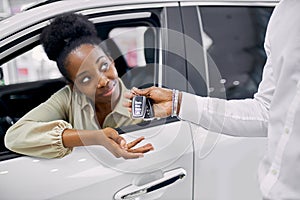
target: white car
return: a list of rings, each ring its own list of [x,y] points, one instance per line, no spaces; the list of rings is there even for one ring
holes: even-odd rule
[[[152,199],[173,200],[177,199],[184,200],[198,199],[209,200],[252,200],[261,199],[256,173],[259,162],[266,148],[266,138],[248,138],[227,136],[206,130],[193,124],[173,118],[157,119],[133,126],[118,128],[119,133],[129,141],[139,136],[145,136],[145,142],[153,144],[155,150],[145,154],[143,158],[132,160],[117,159],[102,146],[76,147],[71,154],[61,159],[43,159],[17,154],[6,149],[3,140],[7,128],[34,107],[44,101],[52,94],[66,84],[57,69],[55,63],[47,59],[39,42],[39,36],[43,28],[56,16],[65,12],[75,12],[85,14],[96,26],[100,37],[108,43],[120,76],[128,88],[154,85],[181,90],[199,95],[231,99],[247,98],[253,96],[261,79],[261,74],[266,57],[263,48],[264,36],[269,18],[278,1],[264,0],[218,0],[158,0],[67,0],[46,2],[32,7],[0,22],[0,193],[0,200],[83,199],[98,199],[110,200],[132,199],[145,200]]]

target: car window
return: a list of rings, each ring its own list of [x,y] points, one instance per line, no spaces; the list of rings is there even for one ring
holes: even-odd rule
[[[39,45],[21,54],[5,63],[0,66],[0,140],[0,160],[3,160],[17,156],[17,155],[8,151],[7,150],[4,145],[4,136],[8,128],[27,112],[44,101],[46,101],[49,96],[65,85],[64,79],[60,82],[54,79],[60,78],[62,76],[57,67],[55,62],[49,60],[44,51],[41,45]],[[48,84],[47,81],[53,79],[53,84]]]
[[[3,76],[2,85],[7,85],[19,83],[23,83],[35,81],[51,79],[55,79],[61,77],[61,75],[54,61],[49,60],[40,44],[32,49],[20,55],[6,63],[1,66],[3,72]]]
[[[128,88],[135,87],[142,87],[151,86],[155,83],[154,76],[154,65],[156,60],[153,45],[159,39],[154,37],[154,31],[153,27],[139,26],[132,27],[116,27],[112,29],[109,33],[109,37],[115,44],[119,50],[119,55],[114,55],[116,60],[123,58],[125,62],[116,67],[119,69],[119,75],[125,84]]]
[[[219,84],[224,84],[227,99],[236,99],[253,97],[254,93],[256,92],[261,79],[263,67],[266,60],[266,55],[264,51],[264,39],[267,25],[273,8],[265,7],[217,7],[203,7],[199,7],[201,15],[203,27],[203,46],[207,51],[210,58],[217,67],[221,75],[221,79],[216,81]],[[211,82],[210,85],[210,93],[212,97],[214,94],[223,91],[216,91],[216,88],[222,88],[224,91],[224,87],[220,87]],[[211,73],[210,77],[214,77]]]
[[[7,17],[11,15],[11,11],[9,1],[7,0],[2,0],[0,3],[0,20],[2,20],[2,19]]]
[[[109,38],[113,39],[115,43],[116,43],[125,59],[128,66],[128,67],[132,68],[137,67],[141,67],[146,65],[144,51],[144,36],[145,32],[148,28],[144,26],[138,26],[136,27],[118,27],[111,30],[109,34]]]
[[[3,87],[0,86],[0,108],[5,108],[0,110],[0,153],[7,152],[8,156],[13,155],[5,148],[3,139],[7,129],[21,117],[33,108],[45,101],[56,91],[65,85],[66,83],[58,69],[55,62],[49,60],[46,55],[42,46],[36,42],[20,49],[16,47],[14,54],[6,57],[7,61],[0,66],[2,75],[0,76]],[[118,72],[126,87],[130,88],[134,86],[139,87],[153,85],[156,81],[154,71],[157,59],[153,43],[158,43],[158,37],[155,37],[156,26],[160,25],[157,18],[133,19],[126,21],[122,20],[118,21],[118,17],[124,17],[118,14],[117,17],[113,17],[113,23],[107,23],[107,16],[103,17],[105,22],[101,22],[103,16],[94,15],[88,18],[95,23],[100,38],[106,42],[109,52],[115,63]],[[141,126],[129,126],[128,130],[142,128]],[[36,32],[29,37],[35,37],[41,32]],[[162,9],[158,9],[154,11],[160,14]],[[121,128],[122,131],[127,129]],[[145,48],[146,46],[151,48]]]

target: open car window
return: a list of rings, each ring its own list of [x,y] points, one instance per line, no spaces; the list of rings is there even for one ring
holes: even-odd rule
[[[149,27],[141,26],[138,26],[134,27],[117,27],[113,29],[109,32],[109,38],[113,40],[119,48],[122,56],[125,58],[128,67],[131,68],[138,67],[142,67],[146,65],[144,51],[144,37],[145,33],[148,28]]]
[[[6,52],[14,52],[3,59],[1,67],[4,76],[3,82],[3,87],[0,86],[0,92],[1,108],[6,108],[0,111],[1,125],[0,138],[1,136],[0,152],[6,152],[3,139],[7,129],[20,118],[32,109],[48,99],[49,97],[61,88],[66,85],[66,81],[62,77],[57,67],[55,62],[49,60],[38,40],[39,35],[43,29],[35,30],[24,37],[28,42],[27,46],[18,46],[18,43]],[[128,20],[124,20],[123,15],[119,14],[110,13],[103,16],[94,15],[88,16],[95,24],[100,38],[107,43],[110,55],[114,61],[119,75],[128,89],[132,87],[149,87],[158,83],[157,72],[159,67],[158,46],[160,38],[158,33],[160,25],[158,18],[162,15],[163,8],[153,9],[153,13],[144,11],[138,19],[132,18]],[[143,123],[138,126],[130,126],[126,128],[121,127],[119,131],[122,133],[141,129],[150,123]],[[44,27],[47,23],[44,20],[40,25]],[[159,125],[163,123],[154,123],[151,126]],[[113,21],[106,20],[112,16]],[[31,40],[27,38],[33,38],[33,43],[29,43]],[[11,42],[13,45],[16,40]],[[117,20],[119,16],[121,20]]]
[[[156,80],[155,77],[155,71],[157,71],[158,66],[156,61],[158,60],[157,56],[155,53],[156,50],[154,45],[158,40],[157,36],[155,36],[155,29],[150,26],[135,26],[133,27],[117,27],[112,29],[109,33],[109,40],[111,40],[110,46],[109,50],[114,51],[114,55],[116,62],[116,66],[119,71],[119,75],[123,82],[129,89],[133,87],[137,87],[141,88],[155,85]]]
[[[38,45],[30,50],[14,58],[1,66],[3,73],[3,85],[8,85],[20,83],[24,83],[28,82],[46,80],[50,79],[54,79],[62,77],[54,61],[49,60],[43,49],[41,45]]]

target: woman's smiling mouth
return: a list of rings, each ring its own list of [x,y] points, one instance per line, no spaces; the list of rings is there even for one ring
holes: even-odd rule
[[[108,84],[103,90],[104,91],[100,93],[99,96],[108,97],[106,96],[111,96],[115,90],[117,83],[117,81],[115,80],[111,80]]]

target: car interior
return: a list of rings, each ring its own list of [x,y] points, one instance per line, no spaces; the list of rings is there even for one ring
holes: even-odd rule
[[[250,9],[246,7],[216,7],[212,9],[209,7],[200,7],[203,21],[203,27],[206,34],[212,39],[212,43],[208,50],[208,52],[218,68],[225,82],[226,94],[227,99],[238,99],[251,98],[257,90],[261,80],[263,67],[266,59],[266,55],[263,47],[267,23],[274,8],[257,7]],[[225,41],[223,37],[227,38]]]
[[[155,26],[153,19],[144,19],[139,22],[135,20],[134,23],[130,21],[121,22],[117,22],[112,25],[111,23],[103,23],[100,25],[96,25],[99,36],[105,44],[115,63],[116,69],[117,67],[119,77],[121,78],[127,88],[132,88],[133,86],[141,88],[151,86],[155,83],[155,63],[157,63],[157,52],[155,48],[156,47],[155,34],[155,29],[152,27]],[[119,47],[114,40],[114,38],[110,38],[109,35],[110,33],[115,27],[122,28],[146,27],[146,30],[143,35],[144,39],[144,48],[145,66],[129,66],[125,58],[130,52],[122,52]]]

